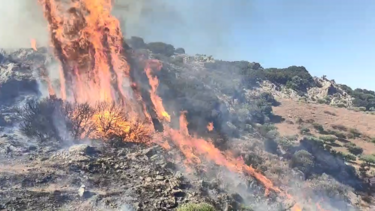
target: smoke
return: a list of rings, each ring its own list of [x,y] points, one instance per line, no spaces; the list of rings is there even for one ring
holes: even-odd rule
[[[244,20],[243,14],[250,13],[249,8],[250,1],[242,0],[237,0],[231,1],[227,0],[217,1],[213,0],[201,1],[194,0],[190,1],[186,1],[178,0],[174,1],[164,0],[114,0],[115,4],[113,13],[122,21],[122,30],[127,37],[134,36],[144,37],[147,42],[157,41],[161,41],[173,44],[177,47],[184,47],[188,53],[202,53],[221,57],[230,54],[232,32],[238,20]],[[0,9],[0,24],[2,27],[0,31],[0,48],[25,48],[30,47],[30,39],[35,39],[38,46],[44,46],[48,45],[48,39],[47,24],[43,16],[42,10],[37,0],[14,0],[2,2]]]
[[[177,47],[184,47],[188,53],[198,53],[223,56],[230,53],[233,44],[231,43],[232,31],[240,19],[244,20],[244,13],[250,13],[249,8],[250,1],[242,0],[227,0],[217,1],[213,0],[199,1],[195,0],[189,1],[184,1],[178,0],[174,1],[164,0],[116,0],[114,14],[124,23],[122,28],[126,37],[133,36],[139,36],[144,38],[146,42],[161,41],[175,45]]]
[[[9,1],[2,1],[0,9],[0,27],[1,25],[0,34],[0,48],[23,48],[30,47],[30,40],[35,39],[38,45],[47,45],[48,41],[47,23],[44,19],[42,11],[36,0],[13,0]]]

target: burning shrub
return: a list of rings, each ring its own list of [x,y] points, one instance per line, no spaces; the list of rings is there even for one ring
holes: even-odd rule
[[[135,142],[146,142],[150,139],[151,131],[149,126],[145,121],[141,122],[138,118],[132,118],[130,115],[123,107],[117,106],[115,104],[105,103],[100,103],[94,108],[94,113],[91,119],[90,124],[90,128],[88,131],[86,128],[86,136],[90,138],[97,138],[95,139],[104,138],[105,140],[116,139],[125,140]]]
[[[115,139],[124,140],[132,142],[145,142],[150,139],[151,131],[149,125],[137,118],[131,118],[129,113],[124,108],[111,103],[99,103],[95,106],[91,106],[87,103],[79,104],[74,104],[68,103],[56,98],[52,97],[38,101],[34,101],[28,102],[26,106],[19,110],[21,122],[21,130],[27,137],[36,138],[41,141],[45,141],[49,139],[55,139],[59,141],[70,139],[78,140],[87,138],[94,139],[99,139],[110,140]],[[65,132],[61,129],[65,126]]]
[[[308,151],[304,150],[300,150],[296,152],[295,152],[291,160],[291,165],[294,169],[294,167],[302,171],[303,173],[308,174],[311,172],[314,167],[314,158]]]

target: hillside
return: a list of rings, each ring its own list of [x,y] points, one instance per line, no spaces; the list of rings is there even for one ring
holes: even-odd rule
[[[132,77],[140,92],[157,131],[167,131],[166,126],[158,117],[157,110],[152,107],[153,98],[147,94],[154,92],[161,98],[166,111],[170,116],[172,129],[183,128],[180,113],[186,114],[188,137],[181,143],[164,136],[165,143],[161,144],[157,133],[149,143],[133,143],[129,137],[123,139],[102,137],[82,140],[62,137],[60,128],[70,133],[69,124],[56,124],[52,118],[63,104],[59,95],[59,80],[46,78],[45,69],[54,67],[54,58],[48,48],[7,50],[0,50],[0,127],[0,159],[3,165],[0,169],[0,210],[71,210],[126,210],[183,210],[184,205],[206,203],[218,210],[294,210],[356,210],[373,210],[373,189],[369,180],[374,174],[374,118],[372,114],[374,93],[367,90],[352,90],[331,80],[311,76],[304,67],[291,67],[283,69],[265,69],[260,64],[243,61],[219,61],[207,55],[189,55],[182,49],[161,42],[145,43],[139,36],[126,40],[125,48],[132,68]],[[144,71],[144,60],[160,61],[163,66],[154,74],[159,83],[154,91]],[[190,148],[191,143],[197,143]]]

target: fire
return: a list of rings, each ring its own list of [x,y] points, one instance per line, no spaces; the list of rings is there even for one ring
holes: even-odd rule
[[[291,211],[302,211],[302,208],[297,204],[295,204],[291,209]]]
[[[153,75],[153,70],[155,69],[159,71],[160,70],[162,66],[160,62],[156,60],[150,60],[146,65],[145,71],[147,76],[148,77],[151,88],[150,93],[150,97],[153,104],[154,104],[155,110],[157,114],[159,119],[162,119],[168,121],[166,122],[170,122],[170,117],[168,113],[166,112],[162,102],[162,99],[157,95],[156,91],[158,87],[159,83],[159,82],[158,78]]]
[[[79,128],[85,128],[79,133],[81,138],[108,139],[114,136],[119,137],[124,141],[143,142],[150,141],[146,138],[155,133],[151,117],[141,96],[137,89],[137,84],[130,78],[130,67],[123,48],[124,43],[118,20],[111,15],[112,5],[113,0],[39,0],[49,25],[50,37],[55,56],[60,63],[59,73],[60,77],[60,99],[80,104],[86,103],[92,107],[97,106],[97,102],[104,102],[113,106],[100,106],[92,112],[84,121],[80,121]],[[144,71],[148,79],[150,87],[149,92],[150,98],[157,117],[164,125],[162,134],[157,134],[153,141],[159,144],[166,149],[170,149],[172,144],[176,146],[186,158],[185,164],[199,164],[206,161],[225,167],[233,172],[251,175],[264,185],[267,195],[270,190],[280,194],[284,194],[279,188],[274,186],[271,180],[244,163],[243,159],[238,159],[229,152],[223,152],[216,148],[211,140],[194,137],[189,134],[186,112],[182,112],[179,120],[180,130],[175,130],[168,126],[171,117],[164,107],[162,99],[157,93],[159,81],[155,74],[163,68],[161,62],[156,60],[145,61]],[[72,118],[83,118],[79,110],[72,113]],[[209,131],[213,130],[213,123],[209,123],[207,127]],[[297,206],[294,210],[300,210]]]
[[[213,122],[210,122],[207,126],[207,130],[209,131],[213,131],[214,127]]]
[[[120,29],[118,20],[111,15],[112,5],[112,1],[108,0],[89,0],[71,1],[73,2],[58,0],[38,0],[43,7],[44,14],[49,23],[51,42],[57,58],[61,63],[62,68],[60,72],[61,86],[61,94],[62,98],[67,98],[70,94],[75,102],[89,102],[93,104],[98,101],[123,103],[127,99],[131,98],[125,90],[130,88],[130,84],[128,76],[130,68],[123,53],[123,36]]]
[[[31,39],[31,46],[34,51],[37,51],[37,44],[35,39]]]
[[[164,133],[165,137],[169,137],[172,142],[179,148],[186,158],[186,164],[199,164],[202,162],[201,158],[203,158],[218,165],[225,167],[233,172],[241,173],[245,173],[251,175],[264,185],[266,189],[266,195],[270,189],[271,190],[281,194],[281,190],[273,185],[272,181],[271,181],[263,175],[250,166],[247,166],[242,159],[236,159],[231,153],[227,152],[222,152],[217,148],[214,145],[211,140],[206,140],[201,138],[197,138],[190,136],[187,128],[188,124],[186,117],[186,112],[182,112],[180,116],[180,129],[176,130],[169,128],[165,128]]]

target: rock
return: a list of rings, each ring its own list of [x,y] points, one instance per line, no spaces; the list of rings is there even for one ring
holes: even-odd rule
[[[164,180],[164,176],[162,176],[158,175],[158,177],[157,175],[155,179],[158,180]]]
[[[79,155],[92,155],[98,152],[95,148],[90,146],[86,144],[78,144],[80,145],[75,145],[69,148],[69,153]]]
[[[78,195],[83,198],[87,198],[89,195],[89,193],[86,189],[85,185],[81,185],[81,186],[78,190]]]
[[[157,146],[153,146],[153,147],[148,148],[142,151],[142,154],[148,156],[146,157],[151,158],[154,154],[155,156],[157,152],[156,150]]]

